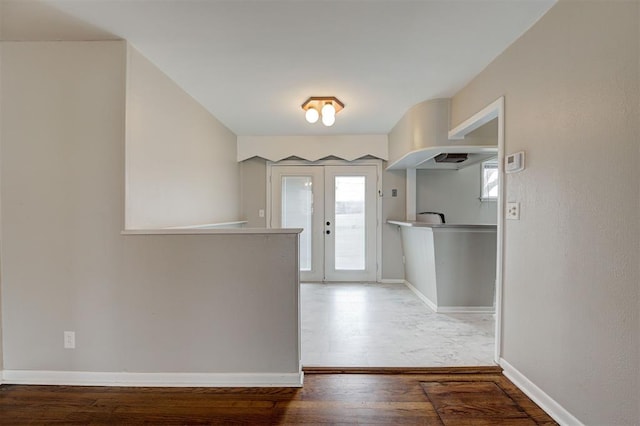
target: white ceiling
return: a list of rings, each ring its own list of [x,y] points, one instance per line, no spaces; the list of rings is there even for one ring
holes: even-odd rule
[[[258,1],[150,0],[3,0],[3,39],[126,39],[238,135],[379,134],[387,133],[412,105],[428,99],[452,96],[534,23],[554,4],[556,0],[451,0],[411,1],[397,0],[375,1],[341,0]],[[346,105],[331,128],[306,123],[300,106],[307,96],[338,96]]]

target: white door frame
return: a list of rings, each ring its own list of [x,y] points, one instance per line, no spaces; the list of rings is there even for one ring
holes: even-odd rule
[[[272,166],[343,166],[347,165],[360,166],[375,166],[377,175],[376,184],[377,197],[376,204],[376,282],[381,282],[382,276],[382,258],[382,192],[382,160],[374,159],[368,159],[366,160],[356,160],[352,161],[340,160],[321,160],[312,162],[303,160],[284,160],[276,162],[267,161],[266,174],[266,224],[267,228],[272,228],[271,219],[272,200],[271,187]]]
[[[497,221],[497,243],[496,266],[496,292],[495,309],[496,313],[495,334],[495,347],[494,360],[499,366],[501,355],[502,319],[503,307],[502,303],[503,295],[503,272],[504,222],[504,198],[505,194],[504,181],[504,159],[505,151],[504,128],[505,101],[504,96],[496,100],[448,132],[449,139],[454,140],[462,139],[469,133],[496,118],[498,119],[498,157],[499,185],[497,205],[498,214]]]
[[[377,280],[377,227],[377,202],[378,196],[376,184],[377,178],[377,170],[375,166],[340,165],[342,166],[323,166],[325,182],[324,198],[324,221],[331,224],[322,230],[330,235],[324,235],[324,248],[325,282],[339,282],[343,281],[356,282],[371,282]],[[337,250],[336,237],[338,233],[336,207],[336,179],[340,176],[355,176],[364,177],[366,184],[364,188],[365,194],[365,208],[364,212],[365,228],[365,265],[364,270],[340,270],[336,268],[336,256]]]

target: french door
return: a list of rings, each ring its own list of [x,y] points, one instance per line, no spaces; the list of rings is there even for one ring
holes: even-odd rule
[[[377,241],[377,166],[324,166],[320,165],[304,166],[274,165],[271,169],[271,227],[303,228],[300,238],[300,272],[302,281],[376,281]]]

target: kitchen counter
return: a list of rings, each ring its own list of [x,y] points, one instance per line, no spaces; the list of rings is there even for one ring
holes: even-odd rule
[[[387,220],[387,224],[396,225],[400,231],[405,262],[405,279],[409,287],[429,306],[436,312],[494,312],[496,264],[496,225],[440,224],[401,220]]]
[[[423,227],[443,229],[462,229],[460,228],[469,229],[479,229],[496,230],[496,225],[486,224],[441,224],[429,223],[416,221],[394,220],[390,219],[386,221],[388,225],[389,224],[406,227]]]

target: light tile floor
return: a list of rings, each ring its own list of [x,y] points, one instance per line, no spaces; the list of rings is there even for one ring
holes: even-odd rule
[[[302,366],[383,367],[479,366],[494,365],[494,317],[490,314],[438,314],[433,312],[410,290],[403,284],[370,284],[356,283],[320,284],[302,283],[301,288]]]

